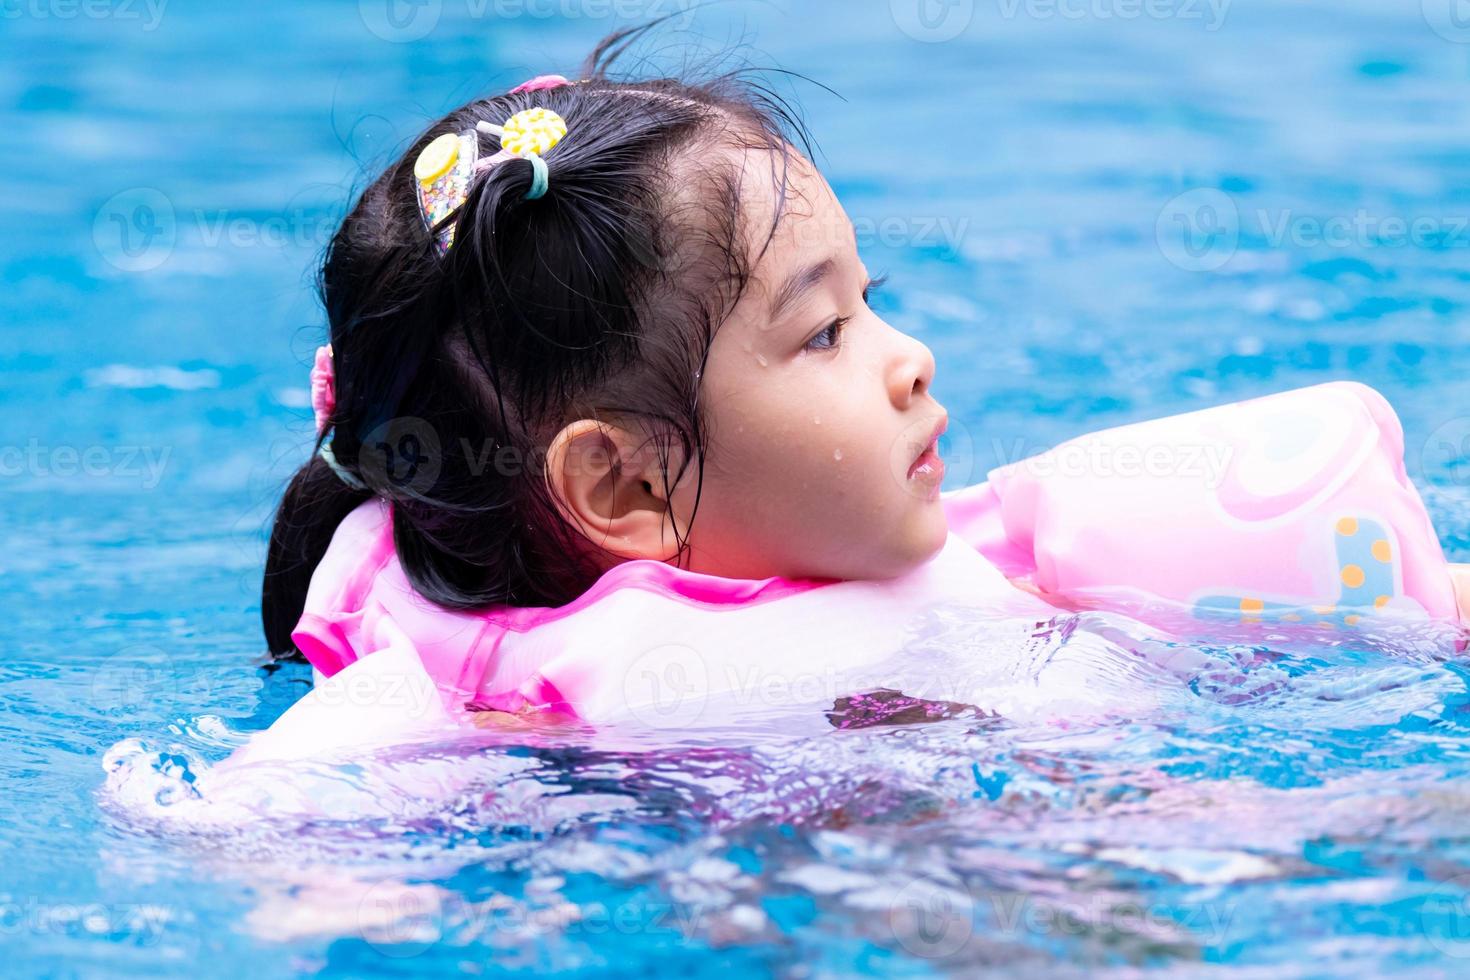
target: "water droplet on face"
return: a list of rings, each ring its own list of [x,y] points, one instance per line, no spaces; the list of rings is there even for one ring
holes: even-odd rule
[[[843,456],[842,450],[840,448],[834,450],[833,456],[834,460],[838,461],[842,460]]]
[[[768,359],[763,355],[756,352],[755,357],[756,361],[760,367],[765,368],[768,364]]]
[[[821,425],[821,420],[819,416],[813,416],[812,420],[814,425]]]

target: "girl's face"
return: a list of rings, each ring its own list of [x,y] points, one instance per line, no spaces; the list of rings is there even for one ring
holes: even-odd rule
[[[753,281],[715,336],[700,390],[709,422],[708,451],[698,510],[688,534],[691,570],[738,578],[790,577],[885,578],[900,574],[932,557],[942,547],[948,528],[938,496],[943,469],[935,444],[948,416],[929,391],[936,366],[930,349],[889,325],[866,306],[869,274],[857,253],[854,227],[826,182],[809,162],[797,157],[789,173],[788,199],[775,235],[754,269]],[[777,204],[768,154],[751,153],[744,157],[742,195],[749,219],[751,255],[759,249]],[[686,475],[670,500],[683,528],[694,505],[696,481]]]

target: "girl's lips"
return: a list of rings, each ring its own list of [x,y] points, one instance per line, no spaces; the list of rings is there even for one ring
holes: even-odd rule
[[[943,480],[944,464],[938,453],[937,442],[939,437],[947,428],[947,415],[939,419],[928,443],[911,465],[907,474],[910,479],[921,477],[927,480],[932,478],[936,485]]]
[[[935,449],[931,447],[922,454],[910,470],[909,477],[924,482],[932,482],[935,488],[942,482],[945,470],[945,465]]]

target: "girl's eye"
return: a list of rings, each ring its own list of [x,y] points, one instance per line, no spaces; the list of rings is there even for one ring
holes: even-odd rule
[[[812,337],[805,346],[804,350],[830,350],[838,347],[843,329],[852,318],[851,315],[837,318]],[[871,294],[882,286],[886,280],[886,276],[881,276],[876,279],[870,280],[863,291],[862,299],[865,306],[868,302]]]
[[[805,346],[805,350],[830,350],[838,346],[843,327],[851,320],[850,316],[837,318],[811,338]]]

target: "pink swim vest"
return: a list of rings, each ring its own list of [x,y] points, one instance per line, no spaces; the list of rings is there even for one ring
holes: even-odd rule
[[[582,597],[562,607],[450,612],[413,591],[393,550],[390,509],[377,498],[361,505],[342,522],[315,574],[293,639],[306,658],[328,678],[361,659],[392,651],[393,662],[420,665],[451,710],[560,711],[591,722],[623,715],[647,689],[645,678],[669,680],[697,671],[707,692],[723,672],[811,670],[826,657],[847,667],[887,657],[904,644],[906,621],[939,603],[962,603],[1013,617],[1056,615],[1057,610],[1011,582],[1015,579],[1068,602],[1127,607],[1130,595],[1171,602],[1207,620],[1354,630],[1375,615],[1457,619],[1454,592],[1437,536],[1403,464],[1403,432],[1383,396],[1360,384],[1341,381],[1084,435],[1031,458],[994,469],[985,482],[941,495],[951,532],[937,556],[904,576],[885,581],[734,580],[690,572],[651,560],[628,561],[607,571]]]

